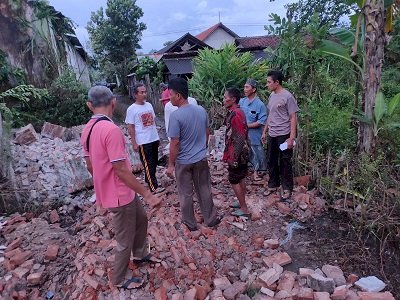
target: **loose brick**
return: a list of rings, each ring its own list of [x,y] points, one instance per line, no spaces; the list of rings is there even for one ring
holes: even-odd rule
[[[279,246],[279,240],[275,239],[269,239],[264,241],[264,248],[277,249]]]
[[[9,252],[21,246],[23,240],[22,237],[19,237],[17,238],[10,243],[5,250],[5,253]]]
[[[33,273],[29,275],[28,274],[27,281],[30,286],[31,285],[36,285],[40,284],[43,279],[43,272],[36,272],[38,273]]]
[[[358,295],[359,296],[361,300],[395,300],[395,299],[391,293],[387,292],[365,292],[359,292]]]
[[[47,250],[45,254],[45,259],[51,261],[55,260],[57,257],[59,249],[59,246],[55,244],[54,244],[47,246]]]
[[[300,288],[297,294],[297,300],[314,300],[313,290],[310,288],[300,287]]]
[[[168,300],[167,293],[167,291],[165,287],[162,286],[156,290],[154,294],[155,300]]]
[[[264,263],[269,267],[272,267],[273,263],[275,263],[281,266],[283,266],[291,263],[292,261],[291,257],[285,252],[279,252],[271,256],[263,258]]]
[[[314,300],[331,300],[330,295],[328,292],[315,292],[313,293],[314,297]]]
[[[335,282],[336,286],[341,286],[346,284],[346,280],[344,276],[343,272],[339,267],[330,265],[324,265],[322,268],[323,273],[329,278],[332,278]]]
[[[334,290],[333,294],[331,295],[331,299],[334,300],[346,300],[348,289],[346,285],[341,285],[343,286],[336,287]]]

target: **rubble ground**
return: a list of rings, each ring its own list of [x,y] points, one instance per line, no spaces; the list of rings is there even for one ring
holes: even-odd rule
[[[22,214],[17,213],[0,220],[1,239],[0,254],[0,299],[103,299],[210,300],[287,299],[310,300],[317,299],[350,300],[395,299],[388,290],[394,291],[395,283],[380,277],[378,265],[374,264],[368,269],[357,269],[357,260],[352,265],[350,260],[361,246],[345,234],[349,232],[350,223],[344,224],[331,217],[332,213],[323,199],[319,197],[317,189],[307,190],[311,176],[295,177],[296,186],[291,201],[281,202],[278,194],[264,196],[266,180],[252,184],[250,175],[247,180],[247,201],[252,214],[251,219],[231,217],[229,205],[235,200],[233,192],[227,180],[227,170],[220,160],[223,139],[221,134],[217,134],[210,139],[210,163],[213,200],[223,220],[216,229],[202,226],[202,217],[196,204],[196,218],[201,225],[199,230],[191,232],[180,221],[180,211],[175,182],[164,174],[165,168],[159,167],[157,173],[160,183],[167,190],[160,195],[164,201],[158,210],[151,210],[145,205],[149,216],[148,239],[151,252],[163,261],[153,264],[130,264],[128,278],[134,275],[144,278],[145,286],[137,290],[121,290],[110,285],[110,272],[114,258],[112,251],[116,244],[113,235],[110,212],[96,207],[92,190],[77,192],[80,187],[87,187],[87,176],[80,162],[77,141],[62,142],[60,133],[55,134],[57,127],[48,126],[51,138],[30,140],[28,145],[16,146],[14,152],[24,155],[33,147],[54,149],[56,162],[29,157],[19,165],[17,174],[25,181],[22,185],[31,186],[31,194],[35,194],[37,200],[60,197],[58,190],[65,191],[65,187],[71,187],[69,195],[61,198],[60,204],[38,215],[29,212]],[[64,163],[64,181],[49,180],[54,166],[61,167]],[[354,244],[347,254],[340,250],[341,240],[346,237]],[[30,177],[24,177],[26,167],[39,174],[32,185]],[[39,155],[41,151],[37,150],[34,154]]]
[[[53,299],[254,299],[394,299],[389,293],[361,292],[352,285],[359,277],[353,274],[345,274],[337,267],[338,274],[326,275],[326,266],[316,265],[312,262],[302,265],[296,264],[297,255],[289,255],[304,245],[296,238],[301,236],[304,229],[296,229],[293,233],[293,240],[282,246],[278,245],[287,235],[287,226],[292,219],[307,221],[311,217],[322,213],[325,209],[325,202],[316,196],[316,191],[309,191],[301,186],[296,187],[292,202],[278,202],[279,195],[263,196],[264,184],[248,184],[247,200],[252,212],[252,220],[229,216],[229,205],[234,197],[226,178],[226,170],[221,162],[213,162],[211,166],[214,202],[220,213],[224,215],[222,223],[215,229],[202,226],[199,230],[191,232],[180,222],[179,207],[175,183],[163,174],[163,168],[159,168],[158,173],[161,183],[168,188],[161,196],[164,200],[160,210],[149,212],[149,242],[152,252],[163,261],[153,265],[130,265],[131,272],[147,281],[144,288],[132,291],[120,290],[110,286],[108,278],[113,259],[112,250],[114,245],[110,214],[105,210],[99,209],[89,201],[90,193],[80,195],[82,202],[74,201],[35,218],[27,213],[9,217],[3,225],[2,233],[6,240],[0,283],[0,289],[3,299],[45,299],[46,293],[50,292],[54,295]],[[73,226],[62,228],[60,225],[70,212],[77,209],[83,210]],[[350,294],[353,298],[332,297],[337,293]],[[327,256],[325,262],[338,265]],[[196,212],[196,218],[201,222],[201,215]]]

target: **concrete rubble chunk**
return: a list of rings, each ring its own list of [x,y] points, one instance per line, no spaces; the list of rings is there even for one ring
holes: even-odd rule
[[[41,134],[43,137],[52,138],[50,139],[60,138],[60,140],[63,136],[65,132],[66,128],[59,125],[57,125],[47,122],[45,122],[42,127]]]
[[[315,273],[307,276],[307,282],[309,287],[316,291],[324,292],[333,293],[335,287],[335,283],[333,279],[324,277],[319,274]]]
[[[20,128],[16,133],[15,142],[16,143],[20,145],[29,145],[33,143],[34,142],[38,141],[38,136],[32,124],[29,124],[24,127]]]
[[[329,278],[332,278],[337,286],[341,286],[346,284],[346,280],[344,276],[343,272],[339,267],[331,265],[324,265],[322,268],[323,273]]]
[[[383,290],[386,286],[386,284],[375,276],[367,276],[369,277],[364,277],[355,282],[354,285],[363,291],[368,292],[379,292]]]
[[[52,210],[50,213],[49,218],[49,222],[53,224],[56,223],[57,223],[61,220],[60,219],[59,215],[56,210]]]

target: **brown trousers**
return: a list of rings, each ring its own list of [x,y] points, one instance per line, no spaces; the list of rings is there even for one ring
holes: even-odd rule
[[[194,216],[193,201],[193,187],[198,199],[200,209],[204,219],[204,222],[208,225],[215,221],[217,214],[212,198],[211,189],[211,182],[209,166],[206,158],[198,162],[191,164],[182,164],[176,163],[175,170],[182,217],[182,222],[191,228],[197,228],[197,223]]]
[[[113,214],[113,223],[116,242],[117,240],[117,245],[115,249],[115,259],[112,274],[112,282],[114,285],[123,284],[123,283],[129,263],[131,254],[135,257],[142,258],[148,254],[147,241],[146,243],[148,220],[147,215],[137,195],[136,195],[135,199],[127,205],[109,209]]]

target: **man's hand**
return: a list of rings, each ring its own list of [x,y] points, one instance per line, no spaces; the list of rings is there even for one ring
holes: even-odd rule
[[[288,147],[288,149],[292,149],[294,146],[294,138],[289,138],[286,140]]]
[[[150,206],[152,208],[158,207],[161,203],[162,200],[158,197],[154,195],[149,191],[148,190],[148,194],[147,192],[145,196],[144,194],[144,199]]]
[[[139,145],[136,143],[134,143],[133,146],[133,150],[136,152],[140,151],[139,150]]]
[[[174,166],[168,166],[167,170],[166,171],[166,175],[170,178],[174,178],[174,174],[175,170]]]
[[[266,135],[264,132],[261,137],[261,140],[263,144],[266,144],[267,138],[266,140]]]

